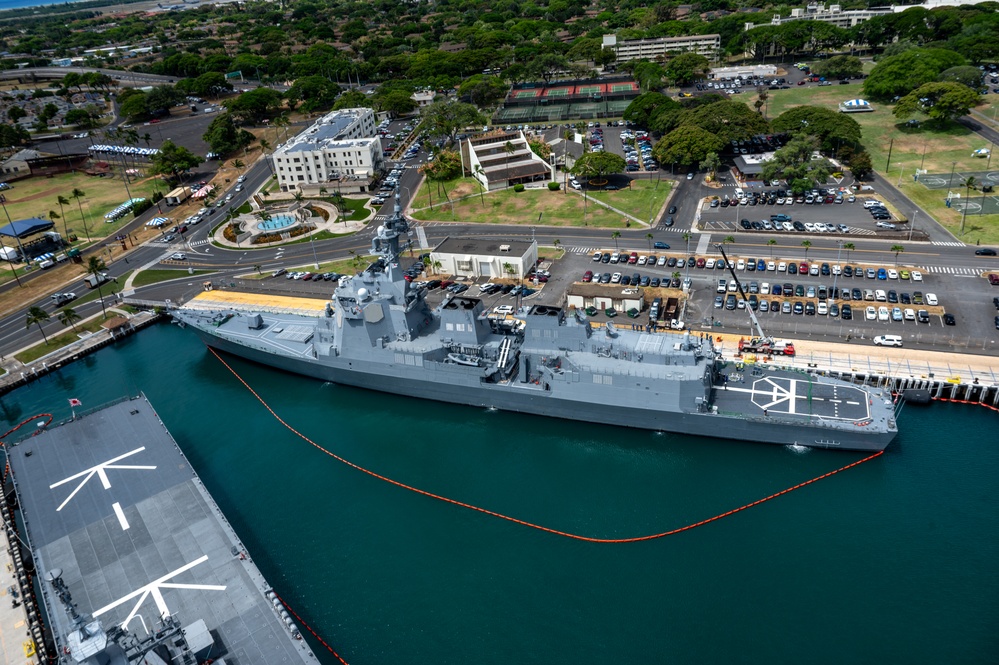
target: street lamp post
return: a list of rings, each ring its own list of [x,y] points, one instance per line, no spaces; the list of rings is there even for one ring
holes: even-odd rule
[[[314,240],[314,233],[310,233],[310,242],[314,256],[314,260],[315,268],[318,272],[319,268],[319,264],[315,247]]]
[[[916,217],[918,210],[914,210],[912,218],[910,221],[910,227],[908,239],[911,242],[914,225]]]
[[[837,292],[837,285],[839,273],[842,269],[840,263],[841,252],[843,245],[843,241],[838,239],[837,242],[838,249],[837,252],[837,266],[839,270],[837,272],[834,276],[834,281],[832,291],[830,295],[832,300],[835,301]]]
[[[956,167],[956,161],[955,161],[953,162],[952,163],[952,170],[948,180],[948,188],[951,188],[953,185],[953,180],[954,174]]]
[[[4,252],[19,287],[23,287],[20,281],[12,261],[4,249]],[[5,215],[8,219],[8,223],[13,225],[5,204],[5,196],[0,195],[0,205],[2,205]],[[23,252],[23,248],[21,248],[20,239],[15,230],[15,236],[17,240],[19,248],[21,249],[21,253],[22,261],[26,259]]]

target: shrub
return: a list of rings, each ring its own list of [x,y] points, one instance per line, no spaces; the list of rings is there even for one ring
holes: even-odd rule
[[[514,191],[516,192],[520,192],[524,191],[525,188],[523,184],[514,184]]]
[[[550,191],[558,191],[560,188],[560,184],[557,182],[552,181],[548,183],[548,187]]]

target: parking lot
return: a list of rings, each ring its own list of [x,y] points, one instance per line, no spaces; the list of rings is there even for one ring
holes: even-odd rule
[[[777,233],[803,236],[814,233],[825,234],[863,236],[883,235],[890,240],[905,236],[909,230],[908,222],[899,220],[889,212],[878,219],[865,207],[865,202],[880,201],[876,196],[842,192],[842,203],[809,204],[805,203],[777,204],[783,198],[786,203],[787,197],[778,196],[771,198],[763,198],[754,206],[751,197],[746,204],[723,206],[722,200],[737,201],[735,190],[729,192],[718,192],[719,201],[703,200],[700,212],[700,227],[715,232],[752,232]],[[821,228],[794,230],[772,228],[772,223],[775,215],[789,216],[791,222],[800,222],[803,226],[821,224]],[[745,227],[743,220],[750,224],[756,222],[765,227],[769,221],[771,228]],[[782,192],[777,187],[763,191]],[[834,227],[831,231],[825,224],[830,224]],[[877,222],[882,222],[883,226],[879,227]]]
[[[869,342],[875,335],[900,334],[905,341],[945,347],[949,345],[994,350],[994,318],[996,314],[988,281],[984,278],[957,282],[952,277],[920,272],[918,282],[910,268],[908,279],[901,279],[903,266],[840,262],[840,275],[832,275],[835,263],[829,262],[829,275],[822,275],[822,262],[814,264],[819,274],[811,275],[813,263],[809,261],[808,274],[791,274],[775,270],[735,270],[747,296],[755,296],[757,303],[768,300],[768,312],[757,311],[757,316],[767,334],[830,340]],[[676,273],[691,279],[691,289],[684,320],[688,327],[749,335],[755,334],[745,308],[730,310],[715,305],[720,280],[726,280],[726,299],[731,272],[716,267],[721,261],[718,255],[694,255],[715,262],[715,268],[621,265],[594,263],[590,255],[567,254],[552,268],[553,279],[562,278],[534,297],[547,304],[558,304],[569,282],[580,281],[586,271],[631,274],[669,279]],[[689,259],[679,244],[666,251],[657,249],[656,256]],[[847,277],[841,272],[844,265],[860,266],[864,276]],[[733,262],[764,259],[765,268],[771,261],[768,253],[755,257],[729,257]],[[819,314],[819,289],[823,285],[826,289],[826,314]],[[783,296],[784,284],[791,284],[793,294],[800,286],[802,295]],[[852,308],[852,318],[844,320],[841,313],[844,303]],[[827,307],[835,302],[840,315],[830,317]],[[944,325],[944,313],[954,315],[954,325]],[[918,320],[919,310],[925,310],[929,320],[923,323]],[[875,307],[874,320],[867,320],[867,307]],[[894,308],[901,310],[902,321],[893,320]],[[815,306],[815,314],[806,314],[806,302]],[[780,284],[782,293],[778,296],[772,295],[773,286]],[[794,302],[801,303],[802,314],[794,314]],[[607,285],[608,290],[628,288],[633,286]],[[782,312],[784,301],[790,302],[791,312]],[[866,268],[874,269],[874,278],[867,278]],[[834,301],[830,298],[834,287],[840,291]],[[915,303],[916,292],[921,292],[922,304]],[[881,307],[887,308],[887,321],[882,319]],[[930,293],[935,297],[936,306],[928,304]],[[878,279],[878,268],[884,269],[884,279]],[[761,294],[765,281],[771,293]],[[860,289],[860,300],[854,299],[854,289]],[[907,309],[912,309],[913,319],[905,318]],[[635,248],[639,254],[648,256],[649,251]],[[885,300],[878,300],[878,291],[884,291]],[[874,300],[867,300],[868,291],[874,292]],[[756,293],[750,293],[752,282],[756,282]],[[809,288],[814,289],[814,295],[808,298]],[[891,280],[889,270],[898,273]],[[781,260],[773,259],[775,269]]]

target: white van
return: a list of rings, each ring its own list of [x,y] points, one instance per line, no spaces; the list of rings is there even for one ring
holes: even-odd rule
[[[735,190],[735,194],[736,198],[741,199],[745,197],[745,194],[742,188],[736,188]]]
[[[884,335],[880,336],[876,336],[873,341],[875,345],[882,346],[886,346],[903,347],[903,342],[901,336],[895,335]]]
[[[718,280],[717,293],[726,293],[727,289],[727,283],[725,279]]]
[[[875,301],[885,302],[887,299],[886,292],[883,290],[875,290]]]

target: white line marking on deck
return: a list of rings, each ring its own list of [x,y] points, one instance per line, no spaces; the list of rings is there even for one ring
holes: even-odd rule
[[[113,509],[123,531],[124,530],[128,530],[130,526],[123,511],[123,510],[118,502],[114,502],[112,505]]]

